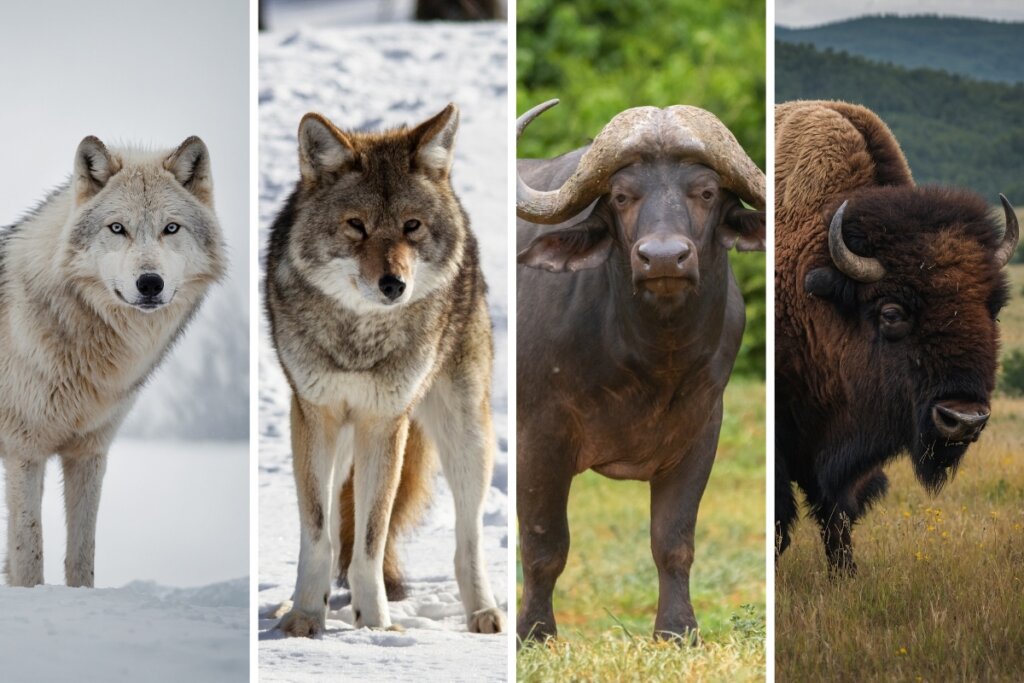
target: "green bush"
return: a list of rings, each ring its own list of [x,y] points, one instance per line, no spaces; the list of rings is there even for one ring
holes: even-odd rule
[[[1024,396],[1024,349],[1017,348],[1011,351],[1002,358],[999,385],[1001,391],[1011,396]]]
[[[688,104],[711,110],[727,125],[760,168],[765,169],[765,5],[763,0],[723,0],[715,3],[698,0],[582,0],[570,3],[553,0],[522,0],[518,3],[517,32],[517,112],[557,96],[562,104],[535,123],[518,148],[518,157],[552,157],[587,144],[614,115],[633,106]],[[765,365],[765,260],[763,254],[734,254],[731,259],[747,304],[747,326],[736,371],[763,376]]]

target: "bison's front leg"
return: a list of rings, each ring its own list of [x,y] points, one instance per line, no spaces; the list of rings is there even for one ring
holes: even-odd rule
[[[722,410],[720,401],[704,435],[691,451],[672,469],[663,473],[651,482],[651,538],[652,550],[659,577],[659,600],[654,632],[655,638],[670,638],[681,637],[687,640],[696,640],[697,623],[690,598],[689,585],[690,570],[694,556],[694,534],[699,504],[707,483],[715,455],[721,421]]]
[[[852,528],[854,519],[851,511],[844,506],[830,501],[825,501],[817,507],[816,514],[820,528],[830,572],[835,575],[852,575],[856,573],[856,565],[853,557],[852,538]]]
[[[553,611],[552,596],[556,581],[565,567],[570,541],[567,513],[568,496],[573,474],[566,451],[542,439],[521,438],[517,455],[517,513],[519,524],[520,546],[523,574],[523,590],[517,620],[517,635],[520,640],[535,639],[540,640],[558,635]]]

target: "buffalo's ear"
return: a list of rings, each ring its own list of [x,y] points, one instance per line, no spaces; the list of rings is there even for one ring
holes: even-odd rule
[[[164,167],[174,175],[178,182],[198,199],[209,206],[213,206],[213,186],[209,152],[204,142],[198,136],[192,136],[183,141],[179,147],[164,160]]]
[[[112,155],[105,146],[96,136],[88,136],[81,141],[76,151],[74,169],[74,177],[75,199],[77,204],[82,204],[97,194],[120,169],[120,161]]]
[[[545,232],[535,237],[527,248],[518,254],[517,262],[526,266],[554,272],[573,272],[599,266],[607,260],[613,246],[613,239],[603,222],[591,218],[566,228]]]
[[[766,212],[749,209],[736,205],[727,212],[718,233],[719,242],[727,249],[735,247],[737,251],[766,251]]]
[[[318,182],[327,175],[339,172],[346,166],[355,162],[356,154],[350,140],[326,118],[316,113],[307,113],[300,123],[298,135],[300,171],[303,180],[310,183]]]
[[[414,128],[410,134],[414,142],[414,163],[418,166],[446,176],[450,171],[454,156],[454,145],[460,117],[459,111],[454,103],[449,103],[441,112]]]

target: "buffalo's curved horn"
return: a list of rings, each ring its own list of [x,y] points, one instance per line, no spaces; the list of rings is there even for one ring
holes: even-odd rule
[[[743,150],[730,131],[714,115],[699,108],[679,105],[667,108],[639,107],[626,110],[613,118],[594,139],[571,176],[557,190],[541,191],[530,187],[517,174],[517,213],[522,219],[541,224],[556,224],[571,218],[607,190],[608,181],[615,172],[646,155],[673,156],[701,163],[718,172],[722,179],[722,185],[761,211],[765,207],[764,176]],[[551,100],[531,109],[517,120],[517,139],[533,119],[559,102]]]
[[[835,214],[830,224],[828,242],[831,258],[838,269],[849,277],[859,282],[868,283],[876,282],[884,277],[886,271],[878,259],[858,255],[852,252],[846,244],[843,236],[842,227],[843,215],[849,201],[844,201]]]
[[[1017,248],[1019,237],[1019,225],[1017,217],[1013,207],[1007,198],[1003,194],[999,194],[1004,210],[1006,222],[1006,227],[1003,239],[995,254],[997,262],[1001,268],[1007,265],[1014,254]]]

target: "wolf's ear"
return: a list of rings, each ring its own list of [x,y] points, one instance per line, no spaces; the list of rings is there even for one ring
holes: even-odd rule
[[[184,141],[179,147],[164,160],[163,164],[164,168],[172,173],[180,184],[202,202],[210,206],[213,204],[213,188],[209,153],[205,144],[199,137],[191,136]]]
[[[335,173],[355,161],[356,155],[350,140],[326,118],[316,113],[307,113],[300,123],[298,135],[300,170],[303,180],[310,182],[317,182],[326,174]]]
[[[75,193],[76,203],[80,204],[86,202],[103,188],[112,176],[120,170],[120,162],[111,155],[103,143],[94,136],[88,136],[82,140],[76,151],[74,168],[75,182]]]
[[[410,135],[414,143],[413,159],[414,165],[447,175],[452,165],[455,139],[459,123],[459,110],[453,103],[449,103],[440,113],[420,124],[411,131]]]

